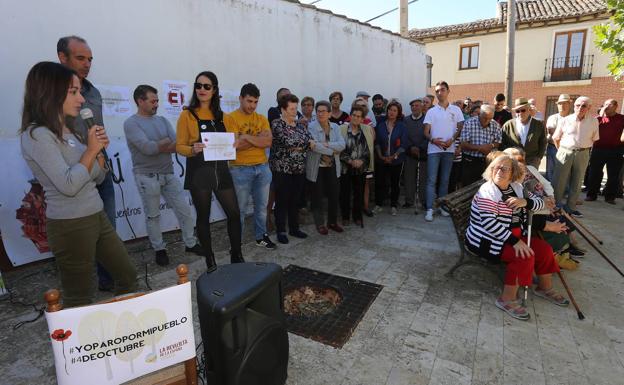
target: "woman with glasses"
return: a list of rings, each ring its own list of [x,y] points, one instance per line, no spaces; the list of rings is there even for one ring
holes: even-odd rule
[[[184,188],[189,190],[197,213],[196,225],[198,238],[204,251],[208,271],[212,271],[217,267],[212,247],[210,228],[210,216],[213,192],[227,217],[227,229],[230,242],[231,263],[239,263],[244,262],[241,250],[241,229],[239,208],[233,183],[226,160],[210,161],[205,161],[203,157],[203,149],[205,145],[201,140],[201,133],[212,133],[230,131],[237,132],[235,120],[221,111],[218,80],[215,74],[206,70],[198,74],[195,79],[193,93],[189,104],[180,115],[177,125],[176,151],[186,157],[186,174],[184,184]]]
[[[281,113],[280,118],[273,120],[271,124],[273,138],[269,162],[273,175],[273,184],[275,192],[275,220],[278,242],[285,244],[289,243],[286,231],[286,222],[288,218],[289,234],[297,238],[306,238],[307,234],[299,229],[298,214],[299,204],[305,180],[305,169],[306,155],[312,143],[308,130],[301,120],[297,120],[297,108],[299,100],[294,94],[288,94],[281,97],[278,102]]]
[[[350,122],[340,127],[345,143],[345,148],[340,155],[342,166],[342,175],[340,179],[340,203],[343,225],[347,225],[351,217],[356,225],[363,226],[362,207],[366,172],[370,166],[373,155],[373,149],[374,141],[371,127],[361,123],[366,116],[364,107],[354,104],[351,109],[350,116]],[[353,195],[353,203],[351,206],[351,195]]]
[[[25,90],[20,137],[22,156],[45,191],[47,237],[50,248],[55,258],[62,286],[64,307],[70,307],[91,304],[96,285],[92,278],[96,259],[112,276],[115,283],[115,296],[136,291],[136,269],[130,259],[123,243],[113,228],[103,209],[103,203],[95,186],[105,178],[105,161],[102,150],[110,143],[104,127],[96,125],[88,129],[87,138],[80,135],[74,128],[72,123],[85,100],[80,93],[80,80],[75,72],[60,64],[51,62],[41,62],[32,67],[27,77]]]
[[[306,178],[310,183],[311,207],[317,231],[323,235],[328,235],[328,228],[339,233],[343,232],[343,228],[337,223],[338,199],[338,179],[341,173],[340,153],[345,147],[345,143],[338,126],[329,120],[331,105],[326,101],[319,101],[315,105],[317,120],[309,125],[308,129],[312,139],[310,147],[312,151],[307,154],[306,165]],[[323,208],[323,197],[327,197],[328,205],[327,223],[325,223]]]
[[[517,301],[518,287],[532,285],[533,271],[537,275],[539,284],[533,291],[534,295],[545,299],[559,306],[567,306],[570,302],[555,291],[552,285],[552,274],[559,271],[552,249],[546,242],[533,235],[530,240],[530,248],[527,244],[527,211],[541,211],[545,206],[544,201],[530,192],[525,198],[522,183],[524,176],[522,169],[516,160],[508,155],[502,154],[494,159],[488,166],[482,176],[486,181],[480,188],[472,202],[469,225],[466,231],[465,246],[470,251],[493,262],[502,261],[506,263],[503,292],[494,304],[515,319],[528,320],[530,316],[526,308]]]

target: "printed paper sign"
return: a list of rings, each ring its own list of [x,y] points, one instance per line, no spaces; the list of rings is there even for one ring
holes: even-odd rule
[[[101,94],[102,98],[102,112],[104,116],[123,116],[123,117],[131,115],[134,103],[130,96],[130,89],[124,86],[104,85],[96,85]]]
[[[204,161],[229,160],[236,160],[236,150],[234,147],[235,138],[234,133],[225,133],[203,132],[201,134],[201,139],[205,146],[203,150]]]
[[[88,385],[119,384],[195,357],[195,346],[191,300],[191,287],[189,282],[130,299],[101,305],[80,307],[49,313],[45,312],[54,358],[58,384],[63,385]]]
[[[163,83],[163,90],[160,102],[161,107],[160,111],[170,118],[177,118],[182,111],[184,106],[188,98],[190,101],[191,93],[186,81],[165,80]]]

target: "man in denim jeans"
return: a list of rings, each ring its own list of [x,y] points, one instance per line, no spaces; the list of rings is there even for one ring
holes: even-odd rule
[[[130,117],[124,122],[124,130],[128,146],[130,150],[133,164],[133,171],[138,190],[142,200],[148,236],[155,253],[155,260],[158,265],[163,266],[167,265],[169,261],[160,227],[160,197],[162,193],[168,206],[173,210],[181,229],[183,240],[186,246],[185,251],[203,255],[203,251],[194,235],[194,220],[180,181],[174,174],[171,155],[175,150],[176,135],[169,121],[163,117],[156,115],[159,100],[156,89],[148,85],[140,85],[135,89],[133,97],[138,107],[137,114]]]
[[[268,165],[268,161],[265,150],[272,145],[272,135],[268,119],[256,111],[260,94],[258,87],[251,83],[247,83],[241,89],[239,100],[240,108],[229,114],[237,124],[235,128],[227,127],[228,131],[233,131],[237,136],[236,146],[237,150],[236,160],[230,163],[230,172],[234,183],[241,215],[241,229],[243,228],[245,215],[250,197],[253,199],[254,209],[255,237],[257,246],[275,250],[276,246],[271,240],[266,231],[267,206],[272,175]]]
[[[464,120],[462,111],[456,106],[448,103],[449,87],[446,81],[436,82],[435,91],[438,103],[427,111],[424,121],[424,128],[425,136],[429,142],[428,146],[426,202],[426,211],[425,220],[429,222],[433,221],[433,203],[436,196],[436,184],[439,175],[438,197],[445,196],[448,192],[448,185],[455,152],[456,140],[460,135]],[[442,215],[446,216],[450,215],[441,207]]]

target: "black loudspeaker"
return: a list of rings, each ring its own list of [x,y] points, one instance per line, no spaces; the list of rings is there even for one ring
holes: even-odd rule
[[[289,345],[285,319],[282,309],[281,267],[277,264],[263,263],[239,263],[220,266],[215,271],[201,275],[196,283],[196,291],[200,325],[206,363],[205,373],[208,385],[284,385],[287,375]]]

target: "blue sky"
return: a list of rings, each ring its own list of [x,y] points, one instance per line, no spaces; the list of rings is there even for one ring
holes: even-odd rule
[[[425,28],[443,25],[460,23],[495,17],[498,0],[473,0],[469,1],[459,0],[419,0],[409,6],[409,28]],[[322,0],[314,6],[330,10],[335,13],[342,14],[361,21],[365,21],[394,8],[399,6],[399,0]],[[372,24],[395,32],[399,32],[399,15],[398,10],[371,22]],[[302,3],[310,4],[314,0],[301,0]]]

